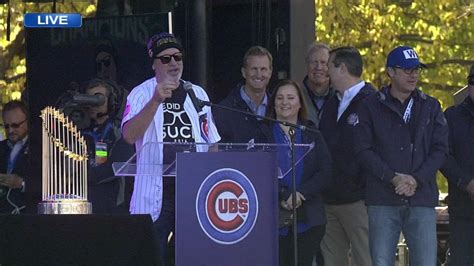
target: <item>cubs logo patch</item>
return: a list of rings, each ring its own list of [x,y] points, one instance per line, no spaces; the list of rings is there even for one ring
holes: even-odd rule
[[[355,113],[353,113],[349,115],[347,119],[347,123],[350,125],[355,126],[359,123],[359,118],[357,114]]]
[[[241,172],[237,170],[229,168],[222,168],[211,173],[202,183],[198,191],[196,199],[196,212],[198,220],[202,230],[209,238],[218,243],[228,245],[237,243],[246,238],[253,228],[258,217],[258,199],[255,189],[249,179]]]
[[[130,103],[129,105],[127,102],[127,104],[124,111],[123,116],[124,117],[125,117],[130,113],[131,109]]]

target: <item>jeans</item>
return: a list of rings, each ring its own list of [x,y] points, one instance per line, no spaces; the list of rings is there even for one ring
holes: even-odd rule
[[[470,266],[474,265],[474,219],[466,217],[457,217],[450,214],[449,229],[450,230],[449,243],[451,256],[450,259],[451,265]]]
[[[431,266],[436,265],[437,251],[436,214],[434,207],[385,206],[372,206],[368,206],[369,230],[369,243],[372,262],[374,266],[393,266],[395,262],[395,256],[400,233],[402,232],[406,240],[409,252],[410,265],[425,266]]]

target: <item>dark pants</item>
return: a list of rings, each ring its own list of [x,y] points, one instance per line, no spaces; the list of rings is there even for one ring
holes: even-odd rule
[[[155,239],[156,243],[160,250],[160,254],[164,265],[174,265],[174,243],[171,242],[174,241],[175,227],[175,192],[174,187],[175,185],[174,178],[164,177],[163,180],[163,198],[161,211],[160,215],[153,225],[155,234]],[[168,244],[168,237],[172,231],[173,233],[173,237]]]
[[[450,234],[449,238],[450,254],[451,254],[450,259],[451,265],[462,266],[470,266],[474,265],[474,219],[472,218],[450,216],[449,226]]]
[[[325,232],[325,225],[319,225],[312,227],[306,231],[298,234],[297,244],[298,246],[298,252],[297,256],[298,260],[298,265],[305,266],[311,266],[314,257],[316,252],[319,248],[321,242]],[[290,227],[288,235],[279,237],[279,254],[280,266],[293,265],[293,233]]]

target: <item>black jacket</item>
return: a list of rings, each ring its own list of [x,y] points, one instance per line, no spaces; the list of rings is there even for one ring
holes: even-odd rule
[[[216,126],[221,138],[221,143],[246,143],[253,139],[257,143],[265,142],[265,138],[262,127],[263,121],[258,120],[252,116],[215,107],[213,106],[212,111]],[[253,113],[240,95],[240,84],[222,101],[218,104],[231,108],[250,113]]]
[[[369,96],[360,109],[360,122],[356,128],[356,135],[355,147],[356,155],[367,172],[366,199],[366,205],[393,205],[420,206],[432,207],[438,205],[438,189],[436,179],[436,174],[446,160],[448,151],[448,130],[447,123],[438,101],[417,89],[414,104],[414,119],[416,119],[416,128],[413,142],[411,138],[410,127],[403,121],[403,115],[388,100],[389,88],[384,88],[376,94]],[[396,172],[410,174],[417,180],[418,186],[415,193],[411,198],[397,195],[391,182]]]
[[[325,211],[321,195],[321,192],[331,183],[331,169],[332,167],[330,154],[326,144],[320,132],[315,129],[315,132],[304,131],[303,133],[302,140],[304,144],[309,144],[314,143],[314,149],[305,157],[304,162],[303,175],[301,184],[297,189],[306,199],[302,206],[304,209],[306,221],[305,219],[306,225],[313,226],[320,225],[326,223]],[[288,199],[292,192],[290,188],[281,182],[279,182],[279,201]],[[263,128],[267,143],[274,143],[273,128],[274,124],[263,124],[262,127]]]
[[[29,170],[30,168],[28,162],[29,158],[28,153],[28,142],[26,142],[21,149],[18,154],[12,173],[22,177],[25,183],[25,189],[32,184],[27,181],[30,175]],[[8,140],[4,140],[0,142],[0,173],[5,174],[7,173],[8,164],[11,148],[8,144]],[[12,189],[9,196],[10,201],[19,207],[26,205],[25,192],[22,191],[22,189]],[[0,198],[0,213],[11,213],[15,208],[7,201],[6,196]],[[6,191],[8,191],[8,188],[2,187]],[[26,211],[24,208],[22,211],[22,213]]]
[[[448,108],[445,113],[448,122],[449,130],[449,141],[450,147],[448,159],[441,171],[447,177],[449,184],[449,197],[448,202],[450,215],[455,216],[461,216],[474,218],[474,200],[471,200],[469,195],[465,190],[468,183],[474,179],[474,102],[468,97],[460,105]]]
[[[337,119],[339,100],[336,95],[332,97],[326,102],[319,126],[325,140],[329,148],[333,162],[333,183],[329,189],[324,192],[323,197],[326,204],[345,204],[355,202],[365,198],[365,180],[358,162],[356,161],[354,149],[354,129],[358,122],[358,109],[360,104],[362,104],[364,99],[377,91],[371,84],[367,83],[352,100],[338,121]]]

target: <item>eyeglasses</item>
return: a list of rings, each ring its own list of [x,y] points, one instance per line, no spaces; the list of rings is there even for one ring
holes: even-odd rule
[[[10,127],[14,129],[16,129],[20,127],[26,120],[27,122],[27,119],[24,120],[18,123],[4,124],[4,126],[5,130],[9,130]]]
[[[423,70],[423,68],[422,67],[408,68],[404,68],[396,66],[397,67],[394,67],[395,69],[399,69],[403,70],[405,74],[410,75],[414,73],[416,74],[420,74]]]
[[[171,58],[172,58],[177,62],[178,62],[182,61],[183,57],[183,54],[179,53],[176,53],[172,55],[166,55],[160,56],[155,57],[155,58],[160,60],[162,64],[167,64],[171,62]]]
[[[107,69],[110,66],[111,62],[111,57],[109,56],[107,57],[105,57],[105,58],[98,61],[96,61],[96,66],[97,70],[101,71],[100,70],[102,69],[102,65],[106,67]]]

